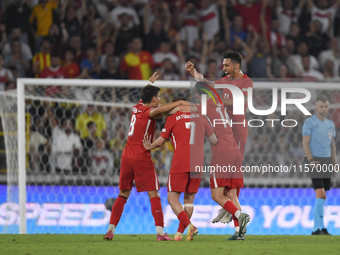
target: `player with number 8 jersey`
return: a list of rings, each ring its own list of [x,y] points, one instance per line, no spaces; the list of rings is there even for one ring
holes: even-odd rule
[[[158,177],[153,163],[151,159],[150,151],[146,150],[143,145],[143,139],[145,135],[154,136],[156,124],[155,119],[167,114],[174,108],[181,105],[188,105],[187,101],[180,101],[163,105],[159,107],[160,97],[159,88],[151,85],[143,87],[140,93],[141,101],[132,108],[132,114],[127,143],[122,155],[121,161],[119,185],[119,195],[113,205],[110,220],[110,224],[107,232],[104,238],[106,240],[112,240],[116,228],[123,212],[125,204],[130,194],[133,184],[135,180],[135,185],[138,192],[146,191],[150,198],[152,214],[154,218],[157,234],[157,241],[164,241],[171,240],[164,231],[164,223],[162,207],[158,191],[159,187]],[[150,79],[150,81],[157,79],[158,76],[156,72]]]

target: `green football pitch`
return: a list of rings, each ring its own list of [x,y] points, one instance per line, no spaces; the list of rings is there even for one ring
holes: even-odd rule
[[[226,236],[220,235],[199,235],[191,242],[181,241],[183,242],[167,241],[159,242],[155,241],[156,235],[116,235],[112,241],[103,241],[103,235],[57,235],[45,234],[43,235],[0,235],[0,254],[5,255],[52,255],[56,254],[60,255],[69,254],[75,255],[80,254],[120,254],[139,254],[176,255],[183,254],[187,255],[202,254],[212,255],[217,254],[235,255],[248,254],[254,255],[258,254],[263,255],[275,254],[282,255],[293,254],[324,255],[340,254],[340,236],[246,236],[246,241],[225,241]]]

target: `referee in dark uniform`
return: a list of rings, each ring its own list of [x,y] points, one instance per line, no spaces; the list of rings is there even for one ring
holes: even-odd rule
[[[305,164],[315,164],[312,175],[312,182],[316,196],[314,208],[314,225],[312,235],[330,235],[324,225],[324,221],[323,217],[324,211],[324,205],[326,197],[326,191],[330,189],[331,186],[330,166],[336,167],[336,149],[334,139],[336,135],[335,130],[334,123],[330,120],[326,118],[329,108],[329,103],[327,97],[321,94],[316,100],[315,106],[316,114],[306,120],[302,128],[303,142],[303,147],[305,154]],[[313,166],[309,165],[309,171],[311,171]],[[327,173],[323,172],[323,169],[326,169]],[[320,172],[316,171],[321,168]]]

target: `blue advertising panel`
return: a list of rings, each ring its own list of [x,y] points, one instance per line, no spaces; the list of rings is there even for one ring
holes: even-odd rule
[[[105,207],[105,201],[110,198],[116,198],[119,192],[118,187],[55,186],[27,186],[27,233],[68,233],[105,234],[109,223],[110,213]],[[285,234],[310,235],[313,223],[314,190],[309,188],[245,188],[241,190],[240,201],[243,211],[249,214],[251,218],[247,233],[255,235],[281,235]],[[147,193],[138,193],[133,189],[126,205],[120,222],[116,230],[116,234],[155,234],[154,221],[151,212],[149,199]],[[210,188],[200,188],[195,200],[195,207],[192,221],[198,228],[201,234],[230,234],[234,233],[233,224],[212,224],[211,220],[215,217],[220,207],[210,198]],[[7,186],[0,184],[0,233],[18,233],[19,207],[17,203],[6,203]],[[324,221],[326,226],[331,234],[340,234],[340,189],[331,189],[327,194],[327,199],[325,205]],[[167,188],[161,188],[160,193],[163,207],[165,231],[169,233],[175,233],[179,222],[167,202]]]

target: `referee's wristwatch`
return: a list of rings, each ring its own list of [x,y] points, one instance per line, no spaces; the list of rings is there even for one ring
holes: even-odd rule
[[[313,162],[314,160],[312,157],[309,161],[309,163]]]

